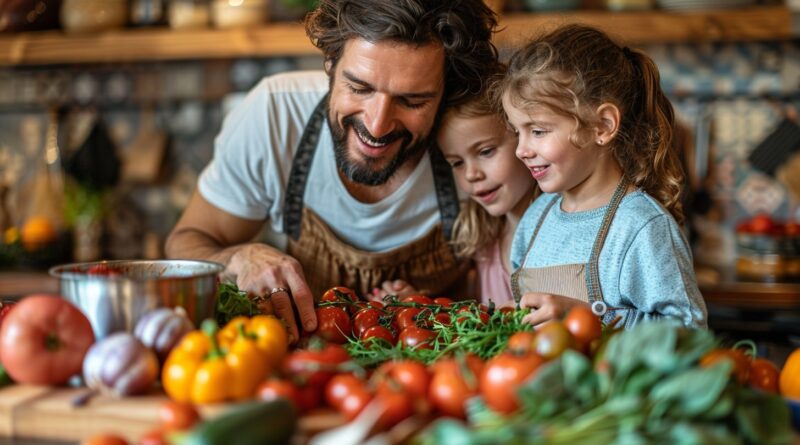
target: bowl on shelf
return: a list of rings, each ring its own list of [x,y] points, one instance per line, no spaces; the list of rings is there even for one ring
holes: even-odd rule
[[[48,272],[60,280],[60,294],[82,310],[90,321],[97,339],[103,338],[114,332],[122,331],[133,332],[135,325],[144,314],[157,307],[183,307],[196,327],[205,319],[214,316],[219,273],[225,268],[219,263],[191,260],[115,260],[66,264],[53,267]]]

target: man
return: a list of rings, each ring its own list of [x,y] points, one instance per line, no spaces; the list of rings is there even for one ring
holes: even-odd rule
[[[226,276],[286,322],[293,340],[299,337],[294,315],[295,306],[305,330],[317,329],[313,298],[332,285],[350,286],[363,295],[388,279],[403,278],[416,287],[440,292],[461,279],[466,266],[454,258],[446,240],[459,207],[450,169],[436,150],[430,150],[433,129],[442,108],[480,90],[485,70],[497,61],[496,50],[489,40],[497,24],[493,12],[479,0],[325,0],[306,18],[306,33],[323,52],[325,72],[296,72],[264,79],[226,119],[217,139],[214,158],[199,178],[198,189],[167,241],[167,256],[174,258],[202,258],[226,264]],[[285,250],[252,241],[267,221],[271,230],[289,235]]]

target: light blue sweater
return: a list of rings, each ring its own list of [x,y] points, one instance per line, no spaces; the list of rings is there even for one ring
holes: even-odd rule
[[[606,323],[621,314],[626,330],[642,320],[671,319],[688,327],[707,327],[707,313],[705,304],[697,285],[688,243],[675,220],[657,201],[642,191],[638,190],[624,196],[614,217],[599,258],[600,284],[605,302],[612,308],[628,308],[633,310],[609,311],[603,319]],[[607,207],[572,213],[566,213],[560,209],[561,198],[553,194],[543,194],[529,207],[517,227],[511,250],[511,264],[514,271],[522,264],[529,241],[545,207],[554,198],[558,200],[550,210],[539,232],[525,264],[526,268],[588,263],[593,245]]]

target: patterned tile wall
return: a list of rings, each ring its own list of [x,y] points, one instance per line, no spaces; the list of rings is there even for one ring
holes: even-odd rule
[[[10,187],[4,202],[12,224],[20,224],[25,217],[27,198],[42,157],[48,122],[48,107],[59,106],[63,117],[58,130],[62,158],[72,156],[94,117],[101,116],[116,147],[115,152],[122,160],[138,149],[143,127],[170,136],[160,175],[145,182],[121,182],[112,190],[118,204],[110,217],[127,229],[127,235],[112,236],[105,256],[114,257],[142,256],[141,235],[148,233],[162,241],[194,189],[197,174],[211,157],[214,137],[226,112],[260,77],[284,70],[321,68],[319,57],[119,65],[1,69],[0,74],[0,186]],[[690,45],[656,45],[645,48],[660,67],[663,86],[675,104],[681,121],[690,132],[687,158],[695,189],[705,192],[713,199],[692,217],[697,260],[715,264],[730,262],[734,257],[732,230],[737,221],[762,211],[780,218],[800,217],[799,195],[793,194],[789,178],[800,171],[780,169],[773,176],[758,170],[748,162],[748,156],[778,125],[782,119],[800,106],[800,42],[765,43]],[[781,147],[788,153],[799,147]]]

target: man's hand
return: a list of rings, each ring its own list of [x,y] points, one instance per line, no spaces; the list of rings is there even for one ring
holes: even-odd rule
[[[272,312],[284,321],[289,331],[289,335],[292,342],[299,340],[299,332],[294,313],[296,306],[304,331],[315,331],[317,324],[313,296],[305,280],[301,265],[297,260],[274,248],[263,244],[248,244],[240,247],[231,257],[224,274],[228,276],[235,276],[237,286],[251,297],[257,299],[262,296],[265,300],[259,307],[266,312]]]
[[[573,307],[579,305],[584,305],[589,306],[589,304],[577,299],[564,296],[542,293],[525,293],[520,300],[520,308],[532,308],[531,313],[525,316],[522,321],[529,323],[535,326],[550,320],[560,319]]]

